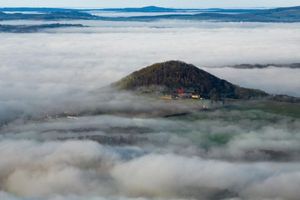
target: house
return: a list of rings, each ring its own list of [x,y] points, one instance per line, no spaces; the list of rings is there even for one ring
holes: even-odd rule
[[[191,94],[185,91],[184,88],[178,88],[176,91],[176,95],[178,98],[185,99],[191,98]]]
[[[183,99],[187,99],[202,100],[203,98],[198,93],[190,91],[185,91],[185,89],[183,88],[179,88],[177,89],[171,94],[166,94],[160,97],[160,99],[165,100],[170,100]]]
[[[161,96],[160,99],[165,100],[171,100],[176,99],[171,95],[163,95],[165,96]]]
[[[201,99],[201,96],[198,94],[192,94],[191,97],[193,99]]]

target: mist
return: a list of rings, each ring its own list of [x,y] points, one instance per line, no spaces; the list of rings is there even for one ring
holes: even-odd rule
[[[299,194],[298,187],[300,164],[300,150],[299,139],[300,121],[296,118],[254,110],[219,109],[209,112],[196,112],[188,116],[167,118],[154,116],[150,117],[136,116],[124,116],[99,114],[95,116],[61,117],[43,120],[20,120],[9,123],[1,129],[0,146],[1,167],[0,180],[1,195],[7,199],[85,199],[201,199],[270,199],[274,198],[289,199],[297,199]]]
[[[237,64],[296,63],[300,58],[300,24],[226,23],[170,21],[144,22],[120,22],[72,21],[90,26],[83,28],[68,28],[49,30],[27,34],[0,33],[0,199],[7,200],[102,200],[106,199],[117,200],[212,199],[286,199],[297,200],[300,195],[299,189],[300,179],[300,125],[299,116],[285,111],[285,104],[280,104],[280,110],[261,109],[259,103],[253,101],[250,105],[238,104],[222,107],[209,101],[195,102],[184,104],[180,101],[168,102],[117,90],[108,85],[134,71],[154,63],[170,60],[181,60],[195,65],[221,78],[241,86],[258,89],[274,94],[285,94],[300,97],[300,69],[270,67],[263,69],[235,69],[224,66]],[[2,23],[15,24],[34,24],[46,22],[12,21]],[[203,106],[211,110],[202,110]]]
[[[36,110],[59,110],[66,105],[73,105],[69,101],[86,102],[90,98],[95,102],[99,96],[86,93],[102,88],[136,70],[154,63],[169,60],[181,60],[191,63],[233,83],[246,87],[264,90],[271,93],[299,96],[299,69],[274,69],[244,70],[225,68],[213,69],[208,67],[214,67],[245,63],[291,63],[299,61],[299,55],[294,52],[299,52],[299,24],[223,23],[169,21],[149,22],[119,22],[75,21],[92,27],[86,28],[71,28],[52,30],[40,33],[26,34],[0,34],[0,53],[1,65],[0,69],[1,111],[0,116],[8,112],[18,115]],[[95,103],[89,102],[90,107]]]

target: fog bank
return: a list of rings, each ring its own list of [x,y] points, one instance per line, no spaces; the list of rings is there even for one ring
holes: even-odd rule
[[[260,69],[235,69],[222,67],[228,65],[246,63],[288,63],[299,62],[300,40],[300,24],[225,23],[164,21],[147,23],[129,22],[81,22],[90,24],[90,28],[49,30],[32,34],[0,34],[0,199],[7,200],[147,200],[192,199],[215,200],[299,199],[300,169],[300,123],[296,105],[277,104],[256,102],[226,105],[222,109],[208,101],[183,103],[180,101],[168,102],[150,97],[136,96],[131,93],[118,91],[106,86],[137,69],[158,62],[169,60],[181,60],[191,63],[235,84],[247,87],[261,89],[271,93],[300,96],[299,69],[272,68]],[[204,106],[210,106],[211,110],[200,110]]]

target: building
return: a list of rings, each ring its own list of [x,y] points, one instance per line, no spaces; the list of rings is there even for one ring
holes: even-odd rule
[[[193,99],[201,99],[201,96],[198,94],[192,94],[191,97]]]

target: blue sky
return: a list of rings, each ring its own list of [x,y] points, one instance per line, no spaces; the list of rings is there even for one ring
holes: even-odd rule
[[[300,0],[0,0],[0,7],[61,7],[84,8],[93,8],[116,7],[139,7],[152,5],[159,6],[167,7],[190,8],[196,8],[219,7],[235,8],[238,7],[280,7],[293,6],[300,5]]]

